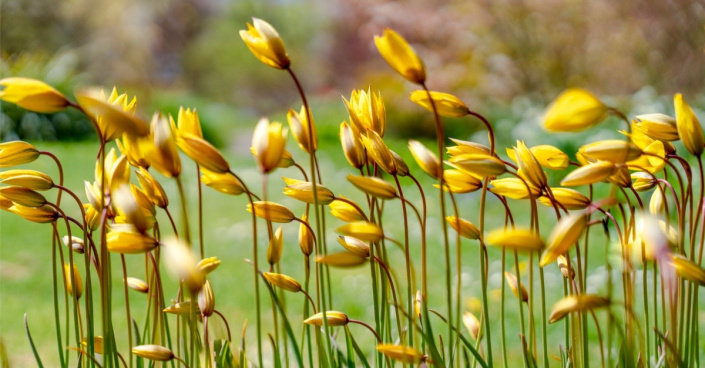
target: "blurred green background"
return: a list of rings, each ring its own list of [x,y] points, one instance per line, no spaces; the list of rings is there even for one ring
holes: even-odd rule
[[[599,128],[580,134],[546,135],[537,125],[546,104],[568,86],[588,88],[607,103],[631,114],[654,112],[673,113],[672,93],[681,92],[703,120],[705,73],[705,5],[698,1],[624,0],[459,0],[455,1],[309,0],[148,0],[3,0],[0,4],[0,77],[21,76],[40,78],[68,95],[86,85],[115,86],[138,97],[138,113],[148,118],[156,110],[174,114],[181,105],[198,109],[207,139],[214,143],[251,186],[259,188],[259,177],[249,154],[250,136],[258,117],[265,115],[283,122],[288,108],[300,109],[300,99],[285,73],[266,67],[253,57],[237,34],[253,16],[269,21],[279,32],[311,102],[321,142],[322,171],[332,178],[350,173],[337,141],[338,125],[348,117],[340,96],[348,97],[354,88],[379,90],[386,103],[388,144],[418,171],[406,148],[406,138],[417,137],[433,146],[433,125],[430,115],[407,99],[413,87],[394,72],[378,54],[372,38],[390,26],[409,40],[427,64],[429,88],[457,94],[470,108],[487,116],[497,131],[500,147],[520,137],[530,145],[550,142],[571,153],[586,141],[615,136],[620,123],[612,117]],[[29,312],[31,327],[46,363],[56,361],[49,276],[49,229],[4,213],[0,215],[0,333],[13,367],[32,365],[32,357],[22,330],[22,313]],[[220,311],[230,318],[235,336],[248,319],[248,346],[255,347],[250,268],[241,259],[251,257],[244,198],[227,198],[206,188],[207,249],[225,263],[212,277]],[[83,195],[81,181],[91,179],[96,148],[93,129],[79,113],[70,111],[49,115],[30,113],[10,104],[0,103],[0,141],[23,139],[56,153],[66,165],[68,185]],[[363,320],[372,313],[357,297],[367,293],[369,270],[336,271],[335,286],[348,293],[340,293],[339,308]],[[475,244],[464,244],[463,292],[470,306],[480,293]],[[486,136],[479,123],[463,119],[445,119],[448,136],[486,142]],[[302,280],[295,226],[285,227],[284,271]],[[281,197],[279,176],[296,176],[295,171],[277,171],[268,190],[273,199],[302,210],[297,203]],[[471,195],[461,198],[461,214],[474,222],[477,198]],[[560,296],[560,273],[551,269],[546,278],[555,293],[549,296],[549,305]],[[502,276],[496,263],[491,265],[490,286],[495,303]],[[432,276],[441,281],[444,267],[440,250],[433,255]],[[324,179],[336,193],[353,191],[348,183]],[[597,293],[604,290],[599,267],[589,281]],[[555,325],[549,333],[557,351],[563,326]],[[50,161],[41,161],[31,167],[57,175]],[[431,212],[430,232],[440,231],[438,213]],[[438,310],[444,308],[441,291],[429,298]],[[299,161],[307,162],[290,138],[288,147]],[[335,248],[333,231],[339,223],[330,221],[328,246]],[[177,198],[174,183],[160,177],[173,199]],[[400,224],[389,221],[389,231],[401,237]],[[545,212],[543,232],[551,228],[550,212]],[[490,225],[500,225],[501,214],[492,212]],[[604,253],[596,251],[592,265],[602,263]],[[509,311],[510,327],[518,324],[516,312]],[[193,167],[187,165],[187,178],[193,185]],[[191,185],[190,206],[195,205],[195,188]],[[299,306],[295,296],[290,305]]]

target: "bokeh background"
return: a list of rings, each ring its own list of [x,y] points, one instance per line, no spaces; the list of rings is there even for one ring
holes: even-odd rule
[[[338,125],[348,117],[340,96],[348,97],[354,88],[379,90],[387,104],[387,143],[411,163],[405,140],[412,137],[431,143],[434,132],[430,115],[407,99],[413,87],[396,74],[378,54],[372,38],[389,26],[404,35],[426,62],[429,88],[456,94],[474,110],[487,116],[498,133],[499,144],[505,146],[518,137],[530,144],[551,143],[570,153],[585,142],[616,135],[621,122],[611,117],[602,127],[580,134],[548,136],[537,126],[545,106],[566,87],[584,87],[629,115],[652,112],[673,113],[672,94],[681,91],[703,121],[705,102],[705,2],[698,0],[452,0],[442,1],[326,0],[1,0],[0,5],[0,77],[23,76],[42,79],[69,96],[81,86],[100,85],[138,96],[138,112],[147,119],[156,110],[174,114],[181,105],[198,108],[206,138],[219,147],[235,169],[256,188],[260,181],[248,151],[255,122],[264,115],[283,122],[288,108],[300,109],[300,100],[286,74],[265,66],[252,56],[237,33],[254,16],[267,20],[279,31],[311,101],[321,143],[323,172],[335,178],[350,173],[337,141]],[[22,314],[29,311],[33,334],[46,363],[56,361],[50,283],[49,229],[3,213],[0,217],[0,341],[8,353],[0,353],[13,366],[31,365],[33,361],[23,330]],[[252,290],[240,286],[251,282],[251,272],[242,259],[250,256],[244,199],[223,199],[222,195],[206,190],[207,247],[227,265],[213,274],[213,285],[220,298],[218,308],[231,319],[235,335],[247,318],[253,327]],[[56,153],[67,167],[67,185],[82,194],[83,180],[91,179],[96,148],[92,126],[78,113],[70,111],[49,115],[30,113],[10,104],[0,103],[0,141],[23,139]],[[340,296],[340,307],[355,317],[371,313],[357,298],[368,292],[368,271],[341,271],[335,285],[349,292]],[[449,136],[487,142],[480,124],[468,120],[446,119],[446,132]],[[302,277],[294,227],[285,229],[286,249],[283,261],[292,276]],[[472,251],[462,271],[464,296],[478,296],[479,280]],[[503,276],[498,271],[490,275],[490,287],[496,296]],[[269,191],[286,205],[299,205],[280,196],[281,183],[276,182]],[[589,283],[599,293],[604,285],[599,268]],[[38,162],[33,168],[56,175],[50,162]],[[443,278],[440,255],[431,276]],[[164,179],[166,190],[176,199],[175,186]],[[439,231],[440,220],[430,219],[431,232]],[[605,255],[598,252],[593,265],[601,263]],[[337,193],[346,183],[331,182]],[[471,197],[462,208],[475,208]],[[186,180],[195,181],[191,167]],[[250,327],[248,346],[254,346]],[[196,198],[193,185],[188,198]],[[117,307],[119,319],[125,311]]]

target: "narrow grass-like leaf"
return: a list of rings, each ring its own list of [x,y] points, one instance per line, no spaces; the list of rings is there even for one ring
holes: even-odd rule
[[[482,367],[487,368],[487,364],[479,353],[465,337],[459,332],[455,326],[450,325],[451,329],[453,330],[463,343],[466,347],[475,357],[477,361]],[[441,319],[444,323],[448,324],[446,319],[440,314],[434,310],[428,310],[433,313]]]
[[[279,351],[275,341],[274,340],[273,336],[270,334],[268,334],[269,339],[272,346],[273,351],[274,355],[273,357],[275,365],[275,368],[281,368],[281,364]]]
[[[43,368],[44,367],[42,363],[41,359],[37,351],[32,338],[31,335],[28,325],[27,315],[25,312],[24,317],[24,321],[25,329],[30,345],[32,351],[36,361],[39,368]]]
[[[350,335],[350,342],[355,352],[360,359],[362,365],[367,368],[371,368],[368,362],[367,361],[366,357],[362,351],[352,335],[349,331],[347,326],[345,327],[347,335]]]

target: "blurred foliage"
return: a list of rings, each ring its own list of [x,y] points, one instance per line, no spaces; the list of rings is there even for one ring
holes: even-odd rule
[[[147,2],[136,0],[78,0],[54,3],[47,0],[6,0],[0,3],[2,62],[2,76],[23,75],[42,79],[68,93],[78,84],[116,85],[139,96],[141,112],[165,107],[169,112],[179,107],[168,104],[169,95],[194,96],[200,110],[226,108],[236,116],[255,120],[261,115],[282,113],[301,104],[285,73],[261,67],[237,34],[253,16],[267,20],[280,32],[293,62],[292,67],[302,77],[305,90],[316,99],[337,105],[330,126],[334,127],[347,116],[338,96],[349,96],[351,89],[371,87],[381,91],[388,107],[390,134],[423,135],[432,133],[421,112],[407,100],[413,87],[399,79],[377,54],[372,37],[390,26],[405,36],[425,59],[429,73],[429,88],[455,93],[473,109],[503,120],[516,104],[544,105],[568,86],[582,86],[601,96],[633,95],[648,85],[663,93],[702,94],[705,81],[705,4],[688,0],[644,0],[636,2],[628,0],[474,0],[410,1],[370,0],[158,0]],[[20,112],[4,114],[2,132],[22,126]],[[466,121],[451,121],[448,130],[470,135],[476,123]],[[43,139],[64,139],[64,135],[40,134]],[[512,114],[515,124],[522,115]]]

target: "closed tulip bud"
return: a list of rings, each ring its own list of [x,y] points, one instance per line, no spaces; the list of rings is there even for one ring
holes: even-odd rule
[[[489,182],[492,187],[488,189],[493,193],[517,200],[533,198],[535,199],[541,194],[541,189],[533,185],[518,178],[511,177],[509,178],[495,179]]]
[[[516,276],[509,272],[505,272],[505,278],[510,288],[516,297],[520,298],[524,302],[528,302],[529,296],[527,291],[523,283],[521,285],[521,289],[519,289],[518,281]]]
[[[150,228],[150,224],[144,213],[141,209],[136,199],[127,185],[122,185],[115,190],[112,194],[112,200],[120,215],[125,216],[127,221],[126,222],[133,225],[137,231],[144,233]]]
[[[80,254],[83,254],[84,252],[85,245],[83,239],[79,238],[75,236],[71,236],[71,239],[67,236],[63,236],[62,238],[62,242],[73,251]]]
[[[210,283],[207,279],[203,285],[198,295],[198,303],[201,314],[205,317],[209,317],[213,314],[214,310],[215,303],[214,294]]]
[[[300,248],[303,254],[308,257],[313,253],[314,249],[314,237],[313,233],[309,229],[308,221],[308,217],[305,213],[301,218],[301,222],[299,230],[298,240]]]
[[[657,184],[657,180],[652,174],[645,172],[636,172],[631,174],[631,179],[633,180],[632,185],[633,188],[638,191],[646,191],[651,189]]]
[[[664,210],[665,206],[665,200],[663,192],[663,189],[660,185],[652,194],[650,200],[649,207],[649,211],[652,215],[656,216],[660,214]]]
[[[409,140],[409,149],[417,163],[425,173],[433,178],[438,179],[440,178],[441,167],[441,163],[438,157],[420,142],[415,140]]]
[[[316,187],[316,196],[317,200],[314,200],[313,189],[313,184],[310,182],[296,180],[288,183],[283,192],[286,195],[297,200],[311,204],[317,203],[320,205],[327,205],[334,201],[335,195],[327,188],[317,184]],[[285,182],[288,178],[284,178]]]
[[[284,290],[296,293],[302,290],[301,284],[294,279],[286,275],[277,273],[264,272],[263,275],[266,280],[271,284]]]
[[[392,68],[409,81],[420,85],[424,84],[426,79],[425,67],[422,61],[416,54],[403,37],[391,29],[387,28],[382,36],[375,36],[375,43],[379,52]]]
[[[476,240],[480,238],[480,231],[475,225],[468,221],[454,216],[447,216],[446,221],[462,236],[467,238]]]
[[[64,276],[66,291],[76,299],[78,299],[82,296],[83,288],[82,280],[78,269],[74,263],[72,268],[70,264],[64,264]]]
[[[599,308],[608,306],[610,304],[609,299],[600,296],[588,294],[585,295],[571,296],[566,297],[555,304],[549,317],[549,323],[553,323],[560,320],[570,313],[589,311]]]
[[[163,312],[171,314],[180,315],[187,315],[191,314],[200,313],[200,311],[197,305],[192,303],[190,300],[186,300],[174,304],[164,309]]]
[[[140,345],[132,347],[132,353],[138,357],[145,358],[150,360],[163,362],[170,361],[176,357],[173,352],[167,348],[159,345]]]
[[[302,150],[311,154],[311,149],[316,152],[318,145],[318,141],[315,126],[312,115],[311,116],[311,122],[309,122],[309,114],[307,114],[305,107],[302,107],[301,111],[298,113],[290,108],[287,114],[287,120],[293,136]],[[309,135],[311,135],[313,139],[313,145],[309,141]]]
[[[153,226],[154,221],[154,217],[156,214],[156,209],[154,204],[142,189],[131,183],[130,186],[130,190],[132,194],[136,200],[139,207],[144,214],[149,224],[149,229]]]
[[[417,290],[415,294],[414,301],[414,309],[416,317],[420,319],[422,318],[422,308],[423,298],[420,290]]]
[[[462,155],[451,157],[450,162],[458,168],[475,176],[482,177],[493,177],[498,176],[506,172],[506,166],[500,159],[494,156],[482,154],[462,154]]]
[[[636,159],[642,154],[642,150],[636,145],[634,143],[622,140],[604,140],[582,146],[578,151],[584,156],[594,160],[598,160],[607,161],[615,163],[622,163]]]
[[[538,235],[528,230],[522,229],[513,229],[511,230],[499,229],[489,233],[485,238],[485,240],[488,244],[512,250],[523,251],[539,251],[543,249],[545,245]]]
[[[316,257],[316,262],[330,266],[344,268],[355,267],[363,264],[368,258],[355,253],[345,251],[345,252],[334,253]]]
[[[680,93],[674,96],[674,100],[677,128],[679,137],[688,151],[695,156],[699,156],[702,154],[704,147],[703,129],[690,106],[684,100]]]
[[[3,184],[21,187],[39,191],[46,190],[53,188],[54,184],[51,178],[47,175],[38,171],[19,169],[9,170],[0,172],[0,178]]]
[[[560,188],[551,188],[551,192],[555,201],[556,202],[567,210],[581,210],[586,208],[591,204],[589,198],[576,190],[568,188]],[[554,204],[548,196],[543,196],[539,197],[540,204],[541,203],[547,206],[554,206]]]
[[[679,139],[676,118],[659,113],[654,113],[648,114],[637,115],[632,124],[632,130],[639,130],[651,138],[664,141],[675,141]]]
[[[156,113],[153,117],[151,124],[151,129],[154,145],[147,154],[148,160],[154,168],[162,174],[168,177],[178,177],[181,172],[181,162],[178,154],[177,147],[169,121],[161,113]]]
[[[479,179],[463,171],[455,169],[444,170],[444,179],[445,189],[453,193],[469,193],[477,190],[482,187],[482,181]]]
[[[573,213],[564,217],[556,224],[549,237],[547,247],[540,260],[540,268],[556,260],[559,256],[568,252],[571,247],[577,243],[587,226],[588,220],[587,214],[583,213]]]
[[[186,133],[193,135],[199,138],[203,138],[202,130],[199,117],[196,109],[191,110],[190,108],[185,109],[180,106],[177,119],[177,124],[175,128],[177,135],[181,134]]]
[[[39,223],[51,223],[56,221],[61,215],[52,207],[47,205],[35,208],[22,206],[18,204],[16,204],[6,209],[7,210],[20,216],[29,221]]]
[[[227,173],[230,169],[229,164],[215,147],[205,140],[189,133],[181,133],[176,136],[176,142],[178,146],[184,153],[201,167],[217,173]]]
[[[89,203],[83,204],[85,214],[85,220],[88,226],[88,228],[94,231],[100,226],[100,220],[101,214]]]
[[[380,137],[384,136],[386,124],[386,113],[384,103],[379,93],[376,93],[368,89],[368,91],[360,90],[353,90],[349,101],[344,98],[343,99],[350,117],[350,121],[357,130],[364,134],[369,130],[375,131]]]
[[[30,207],[34,208],[44,206],[47,202],[46,198],[36,191],[22,187],[9,187],[0,187],[0,197],[4,198],[11,201],[16,204],[26,207]]]
[[[565,90],[548,108],[544,117],[544,126],[548,131],[561,132],[575,132],[584,130],[597,124],[606,118],[608,112],[608,108],[592,94],[586,90],[575,88]]]
[[[0,100],[13,103],[27,110],[40,113],[52,113],[64,110],[70,103],[60,92],[43,82],[38,80],[20,77],[11,77],[0,80]]]
[[[281,124],[276,122],[270,123],[267,118],[263,118],[258,122],[253,135],[252,142],[253,154],[258,164],[260,171],[264,173],[268,173],[272,171],[278,166],[283,154],[287,134],[287,130],[283,128]]]
[[[39,151],[31,144],[21,141],[13,141],[9,142],[0,143],[0,167],[10,167],[24,164],[32,162],[39,157]]]
[[[166,208],[168,205],[168,198],[163,188],[155,178],[144,168],[140,167],[136,172],[137,177],[141,187],[144,192],[150,200],[157,206],[161,208]]]
[[[372,159],[376,164],[386,172],[391,175],[397,174],[398,169],[394,158],[391,152],[382,139],[381,136],[374,131],[369,130],[366,135],[361,135],[362,142],[367,151],[368,157]]]
[[[473,340],[477,341],[481,336],[481,324],[475,315],[467,311],[463,313],[462,319],[463,323],[473,339]]]
[[[348,174],[347,179],[349,181],[356,187],[367,194],[374,197],[382,199],[393,199],[397,197],[397,191],[392,185],[381,179],[376,177],[360,176],[355,176],[351,174]]]
[[[267,260],[270,265],[274,265],[278,263],[281,257],[283,249],[283,243],[282,226],[279,226],[270,240],[267,250]]]
[[[597,162],[585,165],[569,173],[561,182],[561,186],[577,186],[593,184],[605,180],[615,173],[616,167],[612,162],[606,161],[597,161]]]
[[[458,98],[451,94],[433,91],[426,92],[425,90],[416,90],[411,93],[410,100],[423,107],[430,112],[434,112],[434,107],[438,115],[446,117],[463,117],[469,114],[469,108]]]
[[[705,269],[702,268],[695,263],[681,255],[673,255],[671,260],[671,264],[675,271],[677,276],[681,278],[689,281],[699,286],[705,286]]]
[[[126,277],[125,282],[129,288],[141,293],[147,293],[149,290],[149,285],[144,281],[140,279],[133,277]]]
[[[461,140],[453,138],[448,138],[458,146],[451,146],[447,148],[447,153],[452,156],[455,156],[463,154],[480,154],[491,155],[491,151],[489,147],[475,142]]]
[[[254,208],[254,214],[259,217],[273,222],[282,223],[288,223],[295,220],[296,218],[290,210],[282,205],[277,203],[266,201],[257,201],[247,205],[247,211],[252,213]]]
[[[215,257],[210,257],[200,260],[197,264],[197,268],[201,271],[203,275],[206,275],[210,273],[216,269],[221,263],[221,261]]]
[[[268,23],[260,19],[252,17],[253,24],[247,23],[247,30],[240,30],[239,34],[252,53],[263,63],[271,67],[278,69],[288,69],[290,65],[290,61],[283,42],[275,29]]]
[[[126,94],[118,95],[117,91],[114,87],[110,96],[106,98],[104,89],[98,88],[86,88],[78,91],[75,95],[78,103],[84,111],[96,121],[101,135],[106,142],[111,141],[120,137],[125,133],[135,136],[143,137],[149,135],[149,127],[143,120],[135,116],[136,104],[136,98],[129,100]]]
[[[348,316],[344,313],[337,311],[325,311],[325,318],[323,313],[317,313],[307,319],[303,321],[303,323],[316,326],[323,326],[324,324],[323,320],[326,319],[328,326],[344,326],[348,324],[349,320]]]
[[[347,202],[340,200],[335,200],[329,204],[331,214],[335,217],[341,220],[346,222],[350,222],[363,221],[364,217],[354,206]]]
[[[339,236],[338,241],[342,246],[352,253],[360,256],[366,258],[370,256],[370,249],[369,245],[362,241],[354,237],[348,236]]]
[[[156,240],[149,236],[133,230],[127,229],[121,229],[108,232],[106,239],[108,251],[115,253],[126,254],[136,254],[149,252],[154,249],[158,245]]]
[[[244,194],[245,190],[241,183],[230,173],[220,174],[203,169],[201,180],[203,184],[225,194],[234,195]]]
[[[390,152],[394,160],[397,171],[396,175],[401,177],[406,176],[409,174],[409,169],[403,158],[394,151],[390,149]]]
[[[196,257],[186,243],[179,239],[175,238],[169,238],[162,242],[162,247],[164,252],[165,262],[170,273],[178,280],[184,283],[187,288],[193,293],[200,291],[204,283],[204,273],[197,267],[198,262]]]
[[[359,239],[363,241],[370,242],[374,243],[380,240],[384,237],[384,233],[380,227],[372,223],[364,221],[358,221],[349,223],[338,228],[336,231],[341,234],[347,236],[352,236]]]
[[[361,142],[359,133],[355,132],[346,122],[342,122],[340,126],[340,132],[339,134],[344,154],[348,162],[354,167],[358,169],[362,167],[365,163],[365,155],[364,148]]]
[[[568,263],[566,257],[562,255],[561,255],[557,257],[557,261],[556,261],[563,276],[567,279],[574,279],[575,275],[575,273]]]
[[[398,361],[404,364],[418,364],[425,360],[426,360],[426,356],[420,351],[415,349],[416,348],[401,345],[387,344],[377,344],[377,350],[385,356],[393,360]]]

